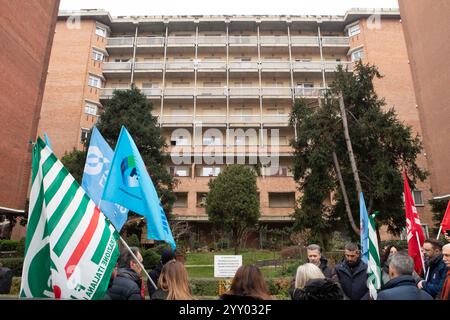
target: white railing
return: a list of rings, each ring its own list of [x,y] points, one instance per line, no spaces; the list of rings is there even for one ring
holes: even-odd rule
[[[194,94],[194,88],[190,87],[167,87],[169,88],[165,88],[164,95],[168,97],[173,96],[193,96]]]
[[[145,88],[141,89],[141,91],[144,95],[149,96],[161,96],[161,89],[159,88]]]
[[[197,95],[200,96],[219,96],[226,97],[228,93],[228,91],[226,87],[198,87],[197,90]]]
[[[224,61],[199,61],[198,64],[198,70],[200,71],[204,70],[219,69],[223,69],[225,72],[226,68],[226,62]]]
[[[134,43],[134,37],[115,37],[111,38],[107,38],[107,47],[132,47]]]
[[[326,71],[330,71],[332,72],[337,70],[338,65],[342,65],[344,70],[348,67],[349,71],[352,67],[352,62],[346,62],[348,61],[343,62],[333,61],[324,61],[324,68]]]
[[[195,37],[193,36],[169,36],[168,39],[168,44],[169,46],[174,45],[174,46],[181,45],[192,45],[192,47],[195,43]]]
[[[128,88],[103,88],[101,89],[100,90],[100,96],[103,98],[108,98],[112,97],[115,90],[128,90]]]
[[[290,69],[290,62],[288,61],[262,61],[261,64],[261,66],[263,70],[266,69]]]
[[[288,123],[289,121],[289,116],[287,115],[263,115],[263,122],[266,123]]]
[[[244,71],[247,69],[258,69],[258,64],[257,62],[245,61],[234,61],[229,63],[229,67],[230,71],[237,70]]]
[[[322,45],[325,46],[349,46],[349,37],[322,37]]]
[[[319,44],[318,37],[314,36],[291,36],[291,41],[292,45],[312,46],[319,46]]]
[[[195,122],[210,123],[225,123],[226,121],[226,114],[221,115],[217,114],[219,115],[196,115],[195,120]]]
[[[137,71],[156,70],[162,71],[164,65],[162,61],[160,62],[155,61],[153,62],[136,62],[135,66],[135,70]]]
[[[130,62],[104,62],[103,65],[103,70],[104,72],[111,71],[121,71],[130,72],[132,63]]]
[[[232,45],[256,45],[257,43],[257,37],[255,36],[230,36],[229,39],[229,44]]]
[[[258,87],[246,87],[248,88],[242,87],[231,87],[230,86],[229,91],[230,96],[252,96],[259,95],[260,90],[259,89]]]
[[[262,118],[258,115],[230,115],[229,118],[229,122],[232,123],[259,123],[261,119]]]
[[[298,62],[296,61],[293,66],[296,71],[304,70],[305,71],[313,71],[311,70],[321,71],[322,67],[322,63],[319,61],[302,62]]]
[[[169,69],[175,70],[182,69],[194,69],[194,62],[192,61],[169,61],[171,62],[167,62],[166,68]]]
[[[226,45],[226,36],[199,36],[198,39],[198,44],[201,45]]]
[[[323,96],[327,89],[328,88],[318,87],[312,87],[314,88],[306,87],[296,87],[295,89],[294,87],[294,92],[295,96],[314,97],[316,97]]]
[[[137,45],[140,46],[163,46],[164,44],[164,37],[138,37],[137,40]]]
[[[288,37],[286,36],[261,36],[260,38],[262,46],[263,45],[268,44],[272,45],[273,44],[277,44],[288,45]]]
[[[279,96],[290,96],[291,94],[291,88],[289,87],[263,87],[262,90],[262,95]]]
[[[170,124],[188,123],[192,123],[193,121],[193,115],[163,115],[162,119],[163,123]]]

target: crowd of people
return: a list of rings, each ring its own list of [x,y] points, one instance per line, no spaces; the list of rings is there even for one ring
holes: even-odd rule
[[[443,246],[438,240],[430,239],[425,241],[422,249],[426,272],[418,275],[414,270],[414,261],[408,254],[407,250],[402,250],[392,245],[385,248],[381,257],[382,279],[382,285],[375,300],[450,300],[450,237],[446,236],[448,243]],[[307,262],[298,267],[290,288],[289,293],[292,300],[369,300],[374,298],[370,296],[367,284],[367,265],[361,258],[361,253],[358,245],[354,243],[348,243],[345,247],[343,259],[333,267],[328,264],[328,260],[322,254],[320,246],[312,244],[307,247]],[[167,249],[162,251],[160,263],[148,273],[151,279],[146,280],[150,300],[190,300],[194,299],[189,283],[187,271],[183,263],[177,261],[171,250]],[[145,285],[141,275],[142,256],[137,247],[131,247],[132,254],[128,251],[123,251],[118,262],[118,266],[112,276],[108,291],[104,299],[121,300],[137,300],[145,299]],[[219,296],[219,300],[272,300],[262,273],[259,268],[253,265],[243,265],[236,272],[228,292]],[[135,261],[136,257],[140,263]]]

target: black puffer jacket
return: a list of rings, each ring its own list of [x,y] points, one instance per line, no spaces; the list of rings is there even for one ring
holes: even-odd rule
[[[141,290],[142,282],[140,276],[133,270],[129,268],[120,268],[112,284],[108,290],[108,295],[111,300],[143,300],[141,294]]]
[[[313,279],[308,281],[303,289],[296,288],[291,296],[292,300],[343,300],[344,296],[342,291],[336,282],[335,282],[330,279]]]
[[[153,281],[156,286],[158,286],[158,282],[161,272],[162,272],[163,264],[160,262],[154,269],[149,272],[149,275],[150,277]],[[150,297],[151,296],[155,293],[156,290],[151,282],[147,278],[147,286]]]
[[[369,291],[367,285],[367,281],[368,277],[367,274],[367,264],[360,260],[358,262],[354,267],[350,267],[345,260],[338,264],[335,268],[335,272],[336,274],[334,279],[339,281],[341,287],[346,297],[351,300],[369,300]]]

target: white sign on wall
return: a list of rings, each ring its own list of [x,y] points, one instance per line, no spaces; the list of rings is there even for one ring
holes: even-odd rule
[[[214,277],[219,278],[233,278],[237,270],[242,264],[242,255],[214,255]]]

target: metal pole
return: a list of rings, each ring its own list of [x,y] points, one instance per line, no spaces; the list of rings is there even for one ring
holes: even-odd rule
[[[422,252],[421,248],[420,241],[417,230],[416,233],[416,237],[418,244],[421,260],[423,268],[424,273],[424,277],[426,277],[426,272],[425,265]]]
[[[442,230],[442,226],[440,226],[438,231],[436,240],[439,240],[440,234]]]

